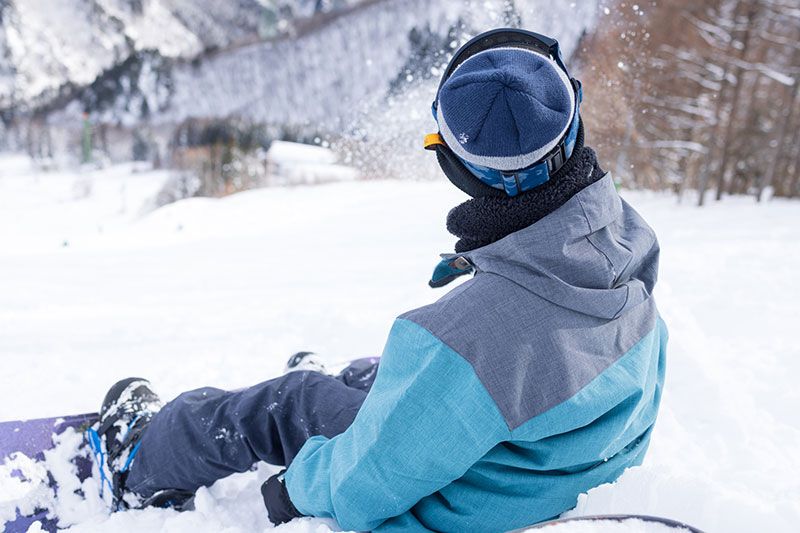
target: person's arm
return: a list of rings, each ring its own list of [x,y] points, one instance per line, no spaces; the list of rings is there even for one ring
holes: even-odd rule
[[[509,438],[509,430],[497,407],[467,361],[425,329],[410,321],[399,318],[392,328],[373,387],[351,427],[344,433],[331,439],[318,436],[307,441],[285,474],[285,485],[292,503],[302,515],[334,518],[343,529],[371,530],[390,518],[402,515],[424,497],[437,491],[460,477],[495,445]]]

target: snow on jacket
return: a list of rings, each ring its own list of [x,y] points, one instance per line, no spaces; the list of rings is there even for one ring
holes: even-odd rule
[[[303,447],[286,473],[286,485],[292,502],[302,514],[334,518],[343,529],[386,531],[507,531],[554,517],[574,506],[578,495],[597,485],[615,480],[626,468],[640,464],[648,446],[662,391],[667,333],[651,295],[657,276],[659,248],[653,230],[617,193],[608,174],[543,219],[490,245],[462,254],[475,267],[476,275],[432,304],[400,315],[390,332],[375,383],[351,427],[336,438],[312,437]]]

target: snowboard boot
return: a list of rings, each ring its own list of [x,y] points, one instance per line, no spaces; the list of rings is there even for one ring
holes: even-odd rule
[[[162,408],[162,402],[156,393],[151,390],[149,381],[141,378],[126,378],[116,383],[110,388],[103,401],[100,413],[99,427],[90,429],[88,433],[89,442],[97,464],[102,484],[101,491],[109,490],[111,494],[112,506],[115,510],[153,506],[158,507],[172,507],[180,510],[190,508],[193,494],[185,491],[171,490],[160,491],[147,498],[141,498],[127,490],[125,484],[129,471],[140,445],[142,436],[152,418]]]
[[[288,360],[283,373],[288,373],[296,371],[313,371],[327,375],[331,375],[318,355],[312,352],[306,351],[301,351],[291,356]]]

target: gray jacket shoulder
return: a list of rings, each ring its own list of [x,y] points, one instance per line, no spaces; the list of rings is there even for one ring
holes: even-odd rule
[[[481,272],[434,303],[405,313],[399,317],[415,322],[426,329],[468,361],[498,407],[511,430],[571,397],[616,361],[655,325],[655,306],[651,300],[617,320],[609,320],[557,306],[514,282],[497,274]]]

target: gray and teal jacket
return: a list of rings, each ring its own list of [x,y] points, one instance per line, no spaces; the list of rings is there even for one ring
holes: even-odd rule
[[[663,383],[667,332],[651,294],[657,277],[659,247],[652,229],[617,193],[609,174],[577,193],[558,209],[531,225],[490,244],[460,255],[475,269],[475,275],[433,304],[400,315],[390,332],[375,383],[351,427],[335,438],[314,437],[307,441],[287,471],[285,481],[292,503],[305,515],[334,518],[343,529],[386,531],[507,531],[554,517],[576,505],[578,495],[600,484],[613,481],[627,468],[641,463],[655,422]]]

